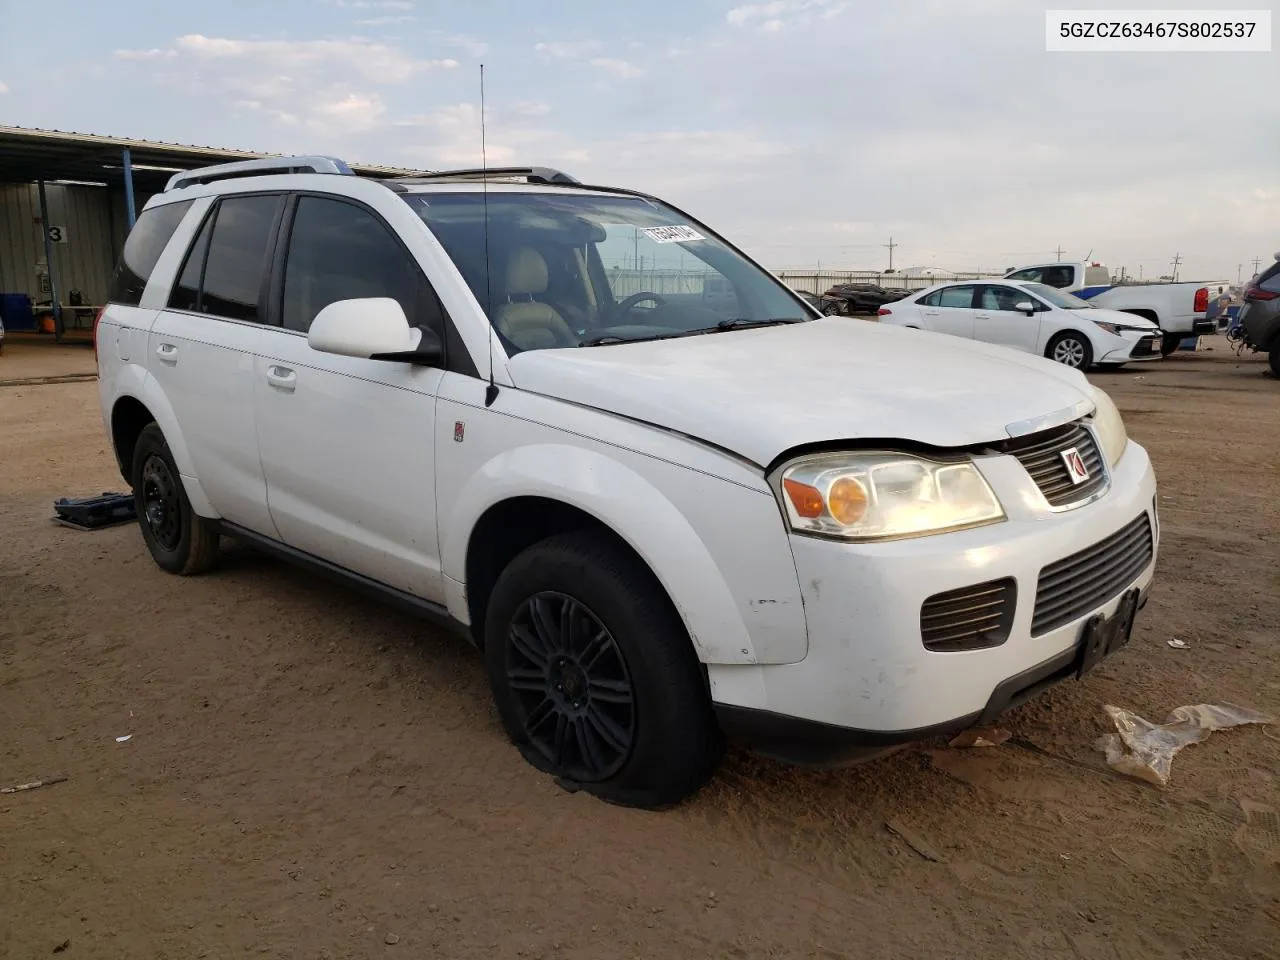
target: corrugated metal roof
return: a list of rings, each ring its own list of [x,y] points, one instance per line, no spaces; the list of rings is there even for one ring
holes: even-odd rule
[[[282,154],[153,141],[46,129],[0,126],[0,182],[32,182],[39,179],[118,183],[123,181],[121,151],[129,149],[134,170],[134,182],[140,192],[160,190],[173,172],[219,163],[278,156]],[[357,175],[372,177],[395,177],[427,172],[395,167],[351,163],[351,168]],[[138,167],[161,167],[165,170],[145,170]]]

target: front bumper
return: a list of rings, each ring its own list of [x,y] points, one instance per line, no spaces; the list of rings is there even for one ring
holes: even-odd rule
[[[977,461],[1006,506],[1007,522],[952,534],[875,544],[849,544],[794,536],[793,550],[802,587],[810,640],[807,658],[791,665],[709,665],[712,696],[726,734],[746,740],[761,751],[801,762],[823,762],[963,728],[988,719],[1072,674],[1084,622],[1097,613],[1113,615],[1125,591],[1135,587],[1145,596],[1154,572],[1159,533],[1155,507],[1155,480],[1146,450],[1132,441],[1113,474],[1108,493],[1090,504],[1063,512],[1050,511],[1031,479],[1013,457],[994,457]],[[1152,562],[1121,590],[1073,620],[1033,637],[1031,627],[1040,570],[1116,533],[1145,512],[1152,527]],[[920,619],[922,604],[936,594],[1008,577],[1017,584],[1016,606],[1007,640],[996,647],[958,652],[932,652],[922,643]]]
[[[1157,332],[1132,339],[1118,336],[1111,338],[1116,345],[1100,357],[1098,362],[1103,363],[1136,362],[1161,359],[1162,333]]]

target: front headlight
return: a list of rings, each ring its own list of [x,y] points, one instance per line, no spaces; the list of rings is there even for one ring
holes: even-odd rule
[[[1103,454],[1110,469],[1114,469],[1125,451],[1128,443],[1127,432],[1120,413],[1111,398],[1102,390],[1094,388],[1094,396],[1096,407],[1093,424],[1102,448]]]
[[[971,462],[937,462],[910,455],[883,452],[822,454],[800,460],[785,468],[780,477],[781,499],[792,530],[850,540],[874,540],[930,534],[1001,521],[1006,515],[984,477]]]

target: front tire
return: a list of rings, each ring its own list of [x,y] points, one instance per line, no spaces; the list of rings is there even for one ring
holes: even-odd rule
[[[205,572],[217,562],[219,545],[219,531],[217,522],[195,515],[183,486],[179,472],[160,427],[152,422],[142,430],[134,449],[131,474],[137,515],[143,538],[156,564],[170,573],[187,576]]]
[[[1276,339],[1278,340],[1272,345],[1268,355],[1269,359],[1269,365],[1272,373],[1276,378],[1280,378],[1280,339]]]
[[[1161,356],[1168,357],[1179,349],[1182,342],[1187,336],[1180,334],[1164,334],[1161,343]]]
[[[1066,331],[1055,336],[1048,344],[1046,350],[1046,357],[1070,367],[1083,371],[1088,369],[1092,362],[1092,347],[1087,337],[1075,331]]]
[[[532,765],[608,801],[643,808],[659,808],[678,803],[695,793],[710,777],[723,749],[706,686],[687,631],[660,584],[640,561],[603,533],[581,531],[551,537],[525,550],[498,576],[485,617],[485,654],[493,696],[508,736]]]

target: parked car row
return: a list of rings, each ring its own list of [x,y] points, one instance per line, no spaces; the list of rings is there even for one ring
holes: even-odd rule
[[[1244,303],[1238,318],[1244,344],[1254,351],[1267,353],[1271,372],[1280,379],[1280,252],[1276,252],[1275,263],[1251,281],[1244,291],[1243,297]]]

